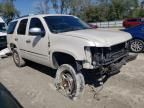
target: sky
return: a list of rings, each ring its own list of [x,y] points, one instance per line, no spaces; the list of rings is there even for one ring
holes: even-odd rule
[[[16,7],[20,12],[21,15],[26,15],[31,14],[35,11],[34,7],[35,9],[36,3],[39,1],[37,0],[16,0],[14,3]]]
[[[34,13],[36,4],[39,3],[37,2],[41,0],[16,0],[14,3],[16,7],[20,12],[21,14],[20,13],[21,16],[25,15],[32,14]],[[51,13],[53,13],[52,10]],[[138,0],[141,1],[143,0]],[[2,0],[0,0],[0,1],[1,1]]]

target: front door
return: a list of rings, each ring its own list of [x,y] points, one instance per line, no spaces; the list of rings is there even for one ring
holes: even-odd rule
[[[26,58],[28,58],[35,62],[40,63],[44,65],[47,65],[48,67],[49,63],[48,47],[48,33],[47,35],[46,30],[43,25],[40,19],[35,17],[36,18],[31,18],[28,29],[28,35],[25,42],[26,42],[27,52]],[[39,35],[31,35],[33,34],[29,33],[30,29],[32,29],[33,28],[40,28],[43,33],[44,33],[43,36]]]

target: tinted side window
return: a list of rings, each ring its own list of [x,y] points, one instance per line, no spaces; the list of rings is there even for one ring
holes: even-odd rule
[[[13,22],[11,22],[8,27],[7,33],[9,34],[13,34],[14,31],[17,24],[17,21]]]
[[[17,33],[17,34],[24,35],[25,35],[26,31],[26,27],[27,25],[28,19],[23,19],[25,20],[21,20],[21,21],[18,28]]]
[[[45,30],[41,21],[39,20],[41,19],[36,18],[32,18],[30,22],[30,25],[29,29],[34,28],[40,28],[44,33],[45,31]]]
[[[141,20],[139,19],[130,19],[127,21],[132,22],[137,22]]]
[[[136,19],[132,19],[128,20],[130,22],[134,22],[138,20]]]

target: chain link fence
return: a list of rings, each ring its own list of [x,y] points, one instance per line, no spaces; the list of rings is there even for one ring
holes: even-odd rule
[[[119,28],[123,27],[123,20],[118,20],[120,21],[111,21],[103,22],[99,22],[91,23],[92,25],[96,25],[100,28]]]

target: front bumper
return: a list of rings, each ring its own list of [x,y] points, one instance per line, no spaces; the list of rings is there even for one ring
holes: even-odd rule
[[[134,54],[129,54],[129,52],[128,48],[129,42],[125,42],[117,45],[115,45],[111,47],[100,47],[102,48],[97,47],[99,48],[95,47],[85,48],[86,53],[87,61],[84,61],[83,64],[83,68],[86,69],[97,69],[101,67],[108,67],[112,65],[112,66],[115,65],[121,64],[123,65],[124,60],[125,62],[125,63],[129,61],[131,58],[135,58],[136,55]],[[122,67],[120,66],[115,66],[118,67]]]
[[[136,59],[137,58],[137,54],[131,53],[129,54],[125,57],[118,61],[114,63],[112,63],[106,66],[101,66],[95,69],[96,68],[90,69],[84,69],[82,70],[87,77],[88,75],[88,79],[89,78],[94,81],[95,81],[96,78],[101,79],[100,81],[101,83],[101,80],[106,80],[102,78],[105,78],[104,76],[106,76],[106,79],[108,77],[112,75],[114,75],[120,72],[120,70],[124,64],[125,65],[128,61],[129,62]],[[95,77],[96,76],[98,77]]]
[[[127,56],[128,56],[129,51],[128,50],[127,48],[128,46],[126,41],[125,43],[123,43],[109,47],[95,48],[91,48],[92,56],[92,61],[93,65],[97,66],[95,67],[99,66],[98,67],[102,65],[104,66],[105,64],[105,66],[116,62]]]
[[[137,58],[137,54],[131,53],[129,53],[129,55],[125,57],[118,62],[117,63],[113,63],[106,67],[103,67],[104,70],[102,70],[104,75],[104,73],[111,74],[115,74],[119,72],[120,72],[120,70],[124,64],[125,65],[128,61],[129,62],[136,59]]]

